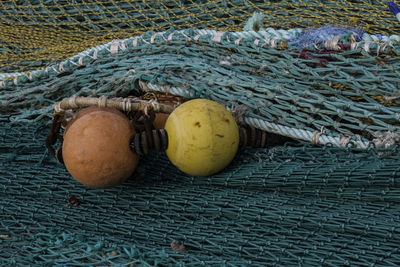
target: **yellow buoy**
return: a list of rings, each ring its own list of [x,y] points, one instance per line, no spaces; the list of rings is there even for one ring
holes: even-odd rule
[[[211,175],[220,171],[228,165],[234,157],[237,151],[239,143],[239,134],[238,127],[233,117],[226,108],[222,105],[213,101],[204,99],[195,99],[187,102],[181,105],[171,113],[166,122],[165,129],[168,134],[168,147],[166,151],[167,155],[172,163],[182,171],[190,175],[205,176]]]

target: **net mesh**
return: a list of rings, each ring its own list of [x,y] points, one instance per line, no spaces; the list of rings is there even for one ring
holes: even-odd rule
[[[303,28],[323,26],[327,24],[348,25],[358,26],[371,33],[397,34],[399,29],[395,19],[387,7],[386,1],[246,1],[239,0],[227,1],[146,1],[142,2],[134,1],[27,1],[1,1],[0,6],[1,39],[0,44],[0,68],[4,71],[18,71],[41,67],[53,62],[64,60],[88,48],[103,44],[114,39],[122,39],[142,34],[148,31],[160,32],[171,28],[182,29],[192,28],[228,31],[240,31],[243,26],[245,20],[251,16],[253,12],[264,12],[267,27],[287,29],[299,27]]]
[[[86,266],[243,265],[259,266],[318,265],[397,266],[400,262],[399,198],[400,176],[398,143],[399,113],[399,72],[398,20],[389,12],[386,1],[226,1],[108,1],[1,1],[0,6],[0,68],[1,72],[0,113],[0,263],[6,266],[33,264]],[[121,185],[107,190],[89,189],[77,183],[59,163],[48,154],[44,145],[49,130],[53,104],[72,95],[124,97],[147,91],[161,91],[192,98],[209,98],[227,105],[233,111],[243,108],[243,123],[310,143],[287,143],[264,149],[242,149],[228,168],[210,178],[193,177],[179,172],[162,153],[153,153],[143,157],[133,177]],[[265,14],[261,32],[241,32],[253,12]]]
[[[65,169],[52,158],[46,156],[41,141],[46,137],[48,125],[35,125],[19,124],[8,130],[2,129],[1,135],[3,147],[8,153],[1,153],[1,228],[3,232],[0,256],[5,263],[42,263],[82,265],[126,264],[193,264],[264,265],[268,263],[286,266],[295,263],[310,265],[370,264],[389,265],[399,261],[399,221],[398,208],[399,198],[398,152],[394,147],[379,156],[375,150],[362,152],[352,149],[290,145],[265,149],[252,149],[241,151],[231,165],[221,173],[208,178],[192,177],[176,171],[163,154],[151,154],[141,160],[135,177],[115,188],[104,190],[87,189],[71,178]],[[169,245],[176,240],[185,245],[188,254],[174,252]],[[82,201],[78,207],[68,200],[73,196]]]

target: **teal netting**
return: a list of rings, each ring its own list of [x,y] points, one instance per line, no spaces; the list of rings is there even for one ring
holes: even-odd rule
[[[399,153],[395,147],[378,156],[375,151],[363,152],[352,149],[345,150],[336,148],[288,145],[269,149],[251,149],[240,152],[232,165],[220,174],[207,178],[191,177],[177,171],[162,154],[152,154],[142,159],[134,178],[115,188],[106,190],[87,189],[74,180],[61,165],[47,155],[42,144],[48,130],[45,125],[19,124],[8,130],[3,122],[1,142],[0,233],[0,257],[4,265],[33,263],[83,265],[94,265],[142,263],[152,265],[163,264],[208,265],[215,264],[263,266],[268,263],[285,266],[295,264],[312,265],[395,265],[400,262],[399,197]],[[170,243],[177,240],[186,246],[187,254],[171,251]],[[79,206],[67,205],[72,195],[83,201]]]
[[[367,41],[375,36],[365,34],[359,42],[354,42],[351,30],[326,44],[316,44],[314,49],[298,51],[287,47],[296,45],[302,30],[277,31],[271,28],[261,32],[224,32],[193,30],[177,31],[173,29],[162,33],[146,33],[145,35],[117,41],[84,52],[63,62],[44,69],[5,79],[1,82],[3,93],[0,97],[4,112],[14,115],[9,120],[27,121],[38,120],[50,115],[53,103],[74,94],[82,96],[126,96],[136,91],[161,91],[189,97],[211,98],[234,109],[246,108],[244,115],[245,122],[262,129],[301,140],[311,141],[317,132],[323,133],[315,143],[345,146],[350,140],[358,147],[367,147],[373,142],[375,146],[385,147],[397,142],[400,138],[398,132],[400,123],[398,89],[399,80],[398,76],[399,54],[398,36],[387,37],[386,41]],[[317,49],[334,49],[323,53]],[[384,55],[376,56],[377,51]]]
[[[0,72],[18,72],[0,74],[0,266],[45,265],[90,266],[249,265],[396,266],[400,264],[400,168],[399,163],[400,91],[398,22],[382,1],[236,1],[160,1],[156,4],[115,1],[110,2],[12,1],[0,3]],[[307,142],[299,144],[287,143],[265,149],[249,149],[240,151],[232,164],[221,173],[205,178],[188,176],[178,171],[163,154],[151,154],[141,159],[134,176],[118,187],[106,190],[92,190],[80,185],[47,153],[44,145],[52,113],[52,104],[74,95],[124,97],[147,91],[161,91],[192,98],[209,98],[227,105],[242,123]],[[265,13],[264,23],[257,26],[261,31],[240,31],[254,11]],[[173,249],[174,240],[184,245],[185,251]],[[311,30],[325,25],[350,27]]]

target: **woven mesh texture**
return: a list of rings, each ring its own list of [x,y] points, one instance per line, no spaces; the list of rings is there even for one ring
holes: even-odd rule
[[[301,52],[285,48],[296,41],[288,42],[283,34],[266,32],[269,39],[278,38],[274,45],[266,45],[257,35],[241,36],[234,33],[225,33],[217,41],[218,33],[189,30],[182,31],[169,30],[163,33],[147,33],[142,36],[113,42],[97,50],[93,50],[42,70],[7,79],[2,82],[4,92],[0,97],[4,111],[13,114],[12,120],[38,120],[51,115],[52,104],[73,94],[84,96],[126,96],[138,90],[144,91],[155,90],[169,92],[191,98],[196,97],[210,98],[231,107],[246,106],[248,117],[263,120],[262,124],[253,122],[254,126],[267,130],[271,127],[267,123],[279,124],[278,133],[285,135],[296,133],[294,137],[307,140],[323,127],[326,134],[334,138],[344,135],[357,141],[361,138],[365,143],[374,139],[381,132],[388,131],[395,132],[399,130],[400,122],[399,86],[400,80],[396,70],[400,64],[400,47],[396,41],[385,50],[390,56],[377,56],[366,53],[365,46],[373,53],[382,44],[365,41],[360,42],[358,48],[341,52],[320,53],[316,51]],[[350,43],[347,34],[342,37],[343,45]],[[305,134],[292,129],[304,130]],[[299,35],[294,31],[293,36]]]
[[[191,177],[177,171],[163,154],[152,154],[142,159],[134,176],[122,185],[109,190],[93,190],[85,188],[73,180],[62,166],[49,157],[41,144],[49,128],[32,124],[19,124],[10,129],[1,126],[2,151],[1,156],[0,223],[2,235],[0,257],[5,265],[31,263],[86,265],[111,263],[174,264],[197,265],[201,264],[256,265],[274,264],[284,266],[297,264],[330,265],[394,265],[400,261],[399,203],[400,199],[398,153],[394,148],[379,156],[374,151],[362,152],[332,148],[290,145],[263,150],[251,149],[240,152],[231,166],[220,174],[207,178]],[[174,253],[169,246],[174,239],[186,245],[187,254]],[[66,204],[72,195],[83,201],[78,207]]]
[[[22,72],[0,76],[0,265],[9,266],[39,265],[94,266],[242,265],[308,266],[396,266],[400,264],[400,196],[399,148],[395,145],[400,139],[396,132],[399,128],[399,47],[399,23],[388,10],[386,1],[165,1],[149,2],[113,1],[1,1],[0,6],[0,72]],[[50,157],[44,146],[54,103],[72,95],[124,97],[144,91],[161,91],[192,98],[210,98],[233,108],[244,109],[244,123],[301,140],[328,139],[323,146],[288,143],[265,149],[241,150],[231,165],[221,173],[205,178],[188,176],[178,171],[161,152],[142,157],[134,175],[120,186],[105,190],[91,190],[77,183],[60,164]],[[265,14],[262,32],[240,32],[254,11]],[[322,29],[323,37],[312,30],[327,25],[342,34],[337,38]],[[358,147],[377,138],[388,149]],[[174,241],[184,245],[185,250],[172,249]],[[352,138],[358,142],[356,148],[346,142]],[[354,39],[354,31],[364,34]]]
[[[178,1],[170,0],[137,2],[116,0],[107,2],[101,1],[0,1],[0,27],[1,31],[0,50],[0,69],[7,71],[17,71],[36,68],[52,62],[63,60],[93,46],[100,45],[115,39],[122,39],[141,34],[149,30],[159,32],[172,28],[181,29],[193,28],[229,31],[240,31],[246,19],[250,17],[253,12],[261,12],[266,14],[266,26],[287,29],[299,27],[317,27],[329,24],[350,25],[364,27],[369,33],[380,33],[395,34],[399,32],[399,28],[393,15],[389,12],[386,1],[317,1],[313,0],[301,1],[245,1],[241,0],[217,1]]]

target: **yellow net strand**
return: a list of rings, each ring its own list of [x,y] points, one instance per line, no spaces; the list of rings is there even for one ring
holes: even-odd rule
[[[280,29],[300,28],[316,28],[329,24],[359,27],[371,34],[397,34],[399,30],[398,22],[390,12],[387,6],[387,1],[334,1],[330,0],[320,1],[309,0],[291,1],[241,1],[227,0],[199,1],[191,0],[184,3],[178,0],[166,1],[132,1],[126,0],[98,1],[85,1],[78,4],[56,0],[50,3],[41,1],[0,1],[0,68],[5,72],[10,70],[21,71],[36,68],[37,65],[65,60],[70,57],[89,48],[109,42],[115,39],[123,39],[142,34],[147,31],[160,32],[170,28],[181,29],[193,28],[212,29],[222,31],[241,31],[245,22],[255,12],[265,13],[264,26]]]

